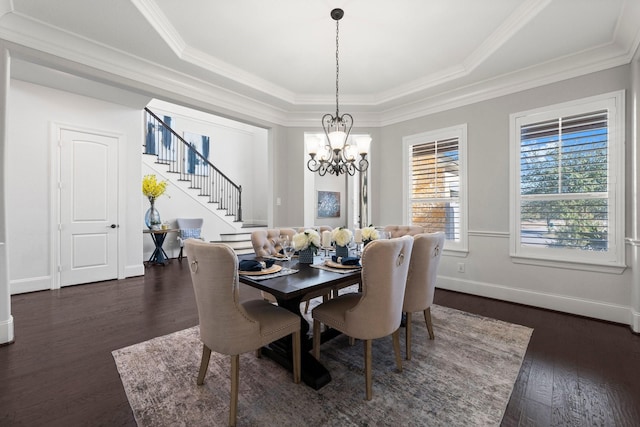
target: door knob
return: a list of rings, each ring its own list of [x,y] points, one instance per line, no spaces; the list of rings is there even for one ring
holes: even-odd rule
[[[117,225],[116,224],[112,224],[108,227],[113,229],[117,228]]]

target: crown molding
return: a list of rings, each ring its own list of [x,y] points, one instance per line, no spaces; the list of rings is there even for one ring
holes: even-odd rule
[[[12,0],[0,0],[0,19],[6,14],[7,14],[13,11],[13,4]]]
[[[266,127],[273,124],[291,127],[319,127],[319,118],[333,107],[335,99],[331,96],[296,94],[258,78],[189,48],[175,31],[152,0],[132,0],[143,15],[147,17],[169,47],[182,58],[190,62],[202,64],[215,71],[212,76],[222,76],[217,80],[183,73],[51,26],[14,12],[5,14],[0,23],[0,39],[9,42],[12,53],[16,52],[28,61],[45,65],[82,77],[154,97],[163,97],[174,102]],[[470,69],[483,61],[523,23],[524,17],[546,6],[550,0],[529,0],[481,47],[468,57],[467,67],[457,67],[381,94],[356,96],[342,95],[341,107],[356,117],[358,127],[376,127],[385,126],[544,85],[629,63],[637,54],[640,43],[640,33],[632,22],[633,17],[640,16],[640,2],[627,2],[611,43],[522,70],[437,94],[433,87],[468,75]],[[11,0],[0,0],[0,13],[12,6]]]

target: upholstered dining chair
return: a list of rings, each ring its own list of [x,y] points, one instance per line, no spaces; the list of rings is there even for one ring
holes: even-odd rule
[[[433,325],[430,310],[434,297],[437,274],[445,239],[445,234],[441,232],[435,233],[426,233],[415,235],[412,254],[410,262],[402,311],[406,314],[405,330],[406,336],[405,344],[406,348],[406,359],[411,360],[411,318],[413,312],[422,311],[430,339],[434,339]]]
[[[292,335],[293,357],[293,379],[295,383],[300,383],[300,317],[285,309],[278,307],[260,299],[239,302],[238,281],[238,259],[233,249],[226,244],[208,243],[191,239],[185,242],[185,251],[188,259],[195,295],[200,325],[200,338],[203,344],[201,364],[197,380],[197,385],[202,385],[208,368],[211,351],[231,356],[231,383],[229,425],[235,426],[237,415],[239,372],[239,354],[259,349],[263,346],[281,338]]]
[[[383,231],[390,234],[390,238],[394,238],[401,237],[407,235],[413,236],[415,235],[424,233],[424,229],[422,226],[404,225],[388,225],[384,227]]]
[[[251,239],[254,252],[258,257],[278,254],[281,248],[279,242],[280,236],[285,235],[291,240],[297,232],[294,228],[276,228],[272,229],[268,229],[256,230],[251,233]],[[324,300],[329,296],[318,293],[313,293],[305,296],[306,303],[305,314],[307,309],[309,300],[322,295]],[[267,292],[261,291],[262,297],[266,300],[272,303],[276,302],[275,297]]]
[[[183,254],[184,243],[187,239],[192,238],[199,239],[204,241],[201,235],[201,232],[203,224],[203,218],[177,218],[176,220],[179,230],[179,234],[177,238],[180,246],[180,251],[178,256],[178,260],[182,262]]]
[[[362,254],[362,292],[342,294],[321,304],[312,310],[313,324],[313,354],[316,359],[320,360],[320,330],[322,324],[338,330],[351,338],[364,340],[364,355],[366,400],[372,400],[372,340],[392,334],[395,357],[398,370],[402,372],[402,364],[400,354],[399,333],[406,282],[414,238],[407,236],[400,238],[374,241],[366,245]]]
[[[275,228],[273,229],[266,229],[256,230],[251,233],[251,242],[256,256],[264,256],[275,255],[279,250],[279,245],[280,229]]]

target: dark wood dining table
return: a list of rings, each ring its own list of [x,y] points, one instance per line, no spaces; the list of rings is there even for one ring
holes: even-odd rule
[[[312,338],[308,334],[310,327],[301,310],[301,303],[306,295],[311,294],[317,295],[323,291],[329,293],[333,290],[360,283],[361,279],[360,269],[347,270],[343,273],[339,273],[316,268],[306,264],[300,264],[295,258],[290,261],[276,261],[283,266],[297,270],[297,273],[263,280],[259,280],[259,276],[251,276],[239,275],[240,282],[271,294],[276,298],[278,305],[300,316],[301,320],[301,369],[302,379],[304,383],[317,390],[331,381],[331,376],[327,369],[309,353],[312,348]],[[263,348],[262,353],[288,369],[292,369],[291,337],[289,336]],[[328,329],[323,332],[320,342],[325,342],[339,334],[336,330]],[[239,259],[251,259],[262,260],[253,254],[239,255]],[[316,256],[315,263],[321,263],[322,259]]]

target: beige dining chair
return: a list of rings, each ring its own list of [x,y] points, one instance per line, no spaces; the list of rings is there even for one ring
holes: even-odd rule
[[[271,229],[256,230],[252,232],[251,237],[252,244],[255,254],[259,257],[263,256],[276,255],[281,248],[279,240],[280,240],[280,236],[287,235],[291,241],[297,232],[294,228],[275,228]],[[330,297],[330,293],[313,292],[303,297],[306,302],[304,312],[306,313],[308,309],[310,299],[322,296],[324,301]],[[276,298],[268,292],[261,291],[262,297],[267,301],[274,303],[276,302]]]
[[[352,338],[364,340],[364,353],[366,400],[372,400],[372,340],[392,334],[397,369],[402,372],[402,363],[400,353],[399,334],[402,312],[402,306],[413,242],[413,238],[408,236],[400,238],[374,241],[365,246],[362,256],[362,292],[344,294],[324,302],[312,310],[313,324],[313,356],[320,361],[320,336],[321,324],[331,327]]]
[[[235,426],[237,417],[239,374],[239,354],[259,350],[262,346],[292,334],[293,372],[294,383],[300,383],[300,336],[301,322],[300,317],[291,312],[260,299],[239,303],[238,278],[238,259],[233,249],[229,245],[218,243],[207,243],[191,239],[185,242],[185,250],[188,260],[196,300],[200,326],[200,338],[203,344],[201,364],[197,380],[197,385],[202,385],[208,368],[211,351],[231,356],[231,385],[229,419],[229,425]]]
[[[445,233],[440,232],[436,233],[425,233],[414,236],[413,250],[410,262],[402,311],[406,314],[405,330],[406,334],[405,344],[406,348],[406,359],[411,360],[411,325],[413,312],[422,311],[430,339],[434,339],[433,325],[430,310],[434,297],[437,274],[445,239]]]
[[[424,233],[424,229],[422,226],[408,225],[388,225],[384,227],[383,231],[389,234],[391,238],[401,237],[407,235],[413,236],[419,234]]]
[[[266,229],[256,230],[251,233],[251,241],[254,252],[258,257],[264,256],[275,255],[277,254],[279,250],[276,246],[279,246],[280,230],[276,228],[271,229]]]

